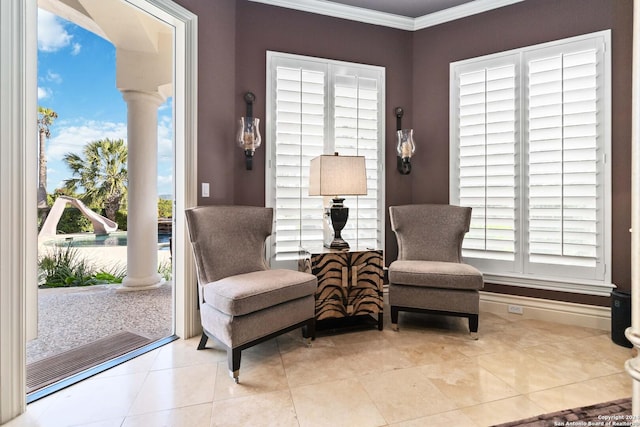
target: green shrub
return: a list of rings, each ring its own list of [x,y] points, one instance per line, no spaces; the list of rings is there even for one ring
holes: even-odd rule
[[[158,268],[158,272],[165,281],[170,281],[172,278],[172,264],[171,260],[167,260],[169,261],[164,261],[159,264]]]
[[[43,288],[62,287],[71,287],[88,286],[100,284],[121,283],[126,273],[126,267],[117,264],[106,270],[104,269],[96,272],[96,267],[79,255],[78,251],[69,245],[62,247],[55,247],[40,257],[38,262],[39,272],[39,286]]]
[[[38,264],[39,270],[39,284],[43,287],[55,287],[86,286],[96,284],[95,279],[92,278],[94,271],[90,264],[83,258],[79,254],[77,250],[68,245],[64,247],[55,247],[40,257]]]
[[[103,269],[95,273],[94,277],[98,280],[104,283],[121,283],[127,272],[126,267],[119,264],[115,264],[106,270]]]
[[[172,218],[173,202],[173,200],[169,199],[158,199],[158,217],[161,218]]]
[[[76,287],[96,285],[101,283],[94,277],[94,268],[89,263],[82,259],[75,267],[69,276],[65,278],[65,285],[69,287]]]
[[[121,211],[116,212],[116,216],[115,220],[118,225],[118,229],[122,231],[126,231],[127,229],[127,212],[125,211],[119,210]]]
[[[57,225],[57,233],[64,234],[69,234],[87,232],[93,231],[93,227],[89,219],[84,216],[76,207],[67,207],[64,211]]]

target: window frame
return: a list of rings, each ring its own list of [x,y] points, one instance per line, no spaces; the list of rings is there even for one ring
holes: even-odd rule
[[[385,242],[385,139],[386,71],[384,67],[328,59],[273,51],[266,51],[266,107],[265,118],[266,152],[265,183],[265,206],[276,208],[275,166],[276,162],[276,72],[278,66],[299,66],[303,63],[310,66],[310,70],[324,70],[325,74],[324,137],[324,154],[332,154],[335,146],[334,136],[335,128],[333,112],[335,76],[345,72],[357,73],[359,77],[371,78],[377,81],[379,89],[377,119],[377,158],[377,174],[378,196],[377,203],[378,221],[377,232],[379,248],[384,248]],[[297,261],[286,255],[282,256],[275,253],[276,215],[274,214],[274,232],[266,242],[266,255],[272,267],[297,269]],[[354,249],[358,245],[357,239],[346,239]],[[325,196],[323,206],[327,208],[330,198]],[[345,204],[349,206],[349,200],[361,196],[349,196]],[[324,219],[325,233],[331,232],[325,229],[328,225]]]
[[[465,257],[465,261],[477,266],[484,274],[486,281],[497,284],[602,296],[609,296],[614,286],[611,282],[611,257],[612,239],[611,226],[612,198],[611,151],[611,30],[606,30],[475,58],[450,63],[450,173],[449,187],[451,204],[459,203],[458,181],[459,177],[459,142],[458,97],[459,93],[458,76],[460,72],[473,70],[489,64],[505,63],[517,58],[514,63],[516,67],[516,144],[515,151],[516,161],[515,258],[512,268],[490,260]],[[528,91],[527,76],[528,64],[525,59],[536,55],[538,51],[559,51],[584,43],[593,43],[603,48],[602,57],[602,87],[598,89],[602,96],[602,110],[598,119],[600,152],[598,173],[602,173],[602,180],[597,183],[602,186],[598,208],[602,210],[600,229],[602,233],[602,244],[597,246],[602,264],[596,266],[596,273],[603,278],[580,277],[571,266],[561,266],[560,271],[566,275],[555,274],[551,269],[543,272],[538,268],[530,269],[528,233],[529,166],[528,159]],[[564,50],[568,53],[575,50]]]

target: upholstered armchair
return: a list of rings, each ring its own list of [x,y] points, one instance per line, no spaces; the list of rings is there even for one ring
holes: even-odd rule
[[[273,212],[271,208],[239,206],[204,206],[185,210],[197,271],[200,311],[203,333],[197,349],[204,349],[208,338],[215,338],[225,346],[230,374],[239,383],[241,351],[261,342],[297,328],[303,327],[303,335],[309,344],[315,333],[315,301],[314,296],[317,286],[317,278],[311,274],[282,269],[269,269],[265,259],[265,239],[271,234]]]
[[[469,229],[471,216],[471,208],[458,206],[421,204],[390,207],[390,222],[398,242],[398,258],[389,265],[389,302],[391,313],[392,328],[398,330],[399,311],[423,312],[464,317],[468,318],[470,332],[473,338],[477,340],[479,307],[479,290],[483,288],[483,275],[474,267],[462,262],[461,249],[464,236]]]

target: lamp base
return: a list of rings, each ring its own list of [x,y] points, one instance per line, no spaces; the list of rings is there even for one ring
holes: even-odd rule
[[[329,244],[325,243],[324,246],[331,249],[344,250],[349,250],[349,245],[341,236],[341,232],[347,222],[349,210],[349,208],[343,205],[344,198],[334,198],[332,201],[332,205],[327,209],[334,232],[334,238]]]
[[[340,250],[348,250],[350,247],[348,243],[344,240],[341,238],[335,238],[329,243],[324,243],[324,247],[331,249]]]

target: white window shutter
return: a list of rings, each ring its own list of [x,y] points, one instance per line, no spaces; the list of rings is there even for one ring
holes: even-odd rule
[[[467,261],[481,269],[495,283],[608,296],[612,287],[606,265],[611,256],[611,165],[605,161],[610,152],[611,95],[610,54],[607,49],[610,39],[610,30],[458,62],[451,64],[450,203],[473,207],[471,227],[464,240],[463,255]]]
[[[459,141],[458,152],[457,204],[472,207],[472,217],[470,230],[465,237],[463,251],[465,257],[490,259],[511,262],[515,261],[516,221],[516,142],[518,126],[516,64],[509,64],[484,67],[460,74],[458,78],[457,131]]]
[[[602,161],[603,131],[599,116],[603,110],[601,65],[602,55],[594,43],[578,43],[560,52],[543,50],[526,56],[528,103],[527,153],[528,163],[528,237],[529,247],[526,271],[530,273],[546,273],[563,269],[575,277],[596,278],[599,274],[603,243],[603,172]]]
[[[379,247],[381,222],[378,199],[380,200],[379,184],[381,173],[379,125],[380,117],[380,90],[377,79],[359,76],[357,73],[347,74],[338,73],[334,78],[334,150],[341,155],[353,155],[364,156],[366,160],[367,186],[367,195],[359,196],[349,196],[345,199],[345,203],[349,208],[349,219],[343,231],[343,237],[352,244],[371,247]]]
[[[360,155],[366,158],[368,192],[367,196],[346,196],[345,204],[350,208],[349,220],[342,236],[353,246],[384,247],[384,205],[383,144],[384,68],[279,53],[268,52],[267,114],[267,152],[269,163],[266,174],[266,205],[274,207],[274,224],[268,256],[279,267],[295,267],[288,262],[298,258],[300,249],[321,247],[326,240],[325,201],[322,197],[308,195],[310,161],[315,157],[337,151],[342,155]]]
[[[322,199],[308,197],[309,166],[310,160],[324,152],[325,129],[325,99],[326,73],[322,71],[305,69],[301,67],[277,66],[276,70],[275,93],[275,165],[273,165],[275,194],[273,242],[275,246],[275,252],[284,258],[297,256],[301,244],[321,244],[323,237],[322,219],[323,215]]]

